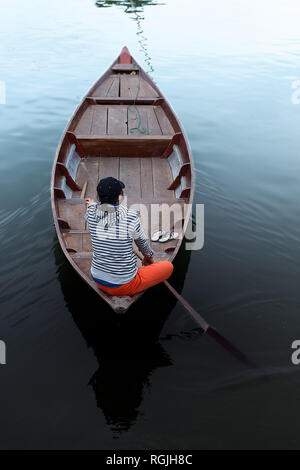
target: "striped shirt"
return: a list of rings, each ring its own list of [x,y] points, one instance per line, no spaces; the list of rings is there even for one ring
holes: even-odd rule
[[[92,244],[93,253],[91,269],[91,273],[94,278],[102,280],[108,283],[121,285],[131,281],[135,276],[137,271],[136,260],[136,256],[133,246],[133,239],[139,249],[145,257],[150,258],[153,256],[153,251],[150,247],[141,225],[140,220],[137,213],[129,209],[123,205],[114,206],[106,204],[91,203],[87,208],[85,218],[88,223]]]

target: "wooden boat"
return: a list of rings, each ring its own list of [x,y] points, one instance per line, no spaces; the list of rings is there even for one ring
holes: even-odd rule
[[[128,198],[127,205],[135,204],[134,209],[139,210],[144,230],[150,236],[157,229],[164,229],[164,212],[175,203],[173,224],[180,235],[185,233],[190,215],[190,204],[193,198],[194,176],[191,153],[186,136],[180,123],[170,105],[154,82],[132,57],[125,46],[119,56],[88,92],[72,116],[59,144],[53,165],[51,183],[51,201],[56,232],[62,249],[69,262],[86,283],[117,312],[126,311],[143,293],[129,297],[112,297],[101,291],[91,277],[90,272],[92,250],[89,232],[84,217],[86,207],[84,197],[90,197],[97,201],[96,186],[100,178],[108,176],[116,177],[125,183],[125,194]],[[178,239],[164,243],[150,242],[154,251],[156,260],[166,259],[173,261],[182,243],[182,236]],[[154,208],[159,214],[151,225],[144,208]],[[140,258],[136,262],[140,266]]]

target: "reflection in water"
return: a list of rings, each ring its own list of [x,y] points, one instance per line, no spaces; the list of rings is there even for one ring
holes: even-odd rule
[[[135,342],[131,337],[125,338],[123,328],[114,331],[114,339],[109,345],[115,349],[113,352],[110,348],[102,354],[99,368],[93,376],[90,381],[95,393],[98,407],[102,409],[107,423],[111,428],[115,435],[128,430],[135,423],[139,413],[139,408],[143,399],[145,386],[150,387],[150,376],[155,369],[172,365],[172,362],[159,342],[152,345],[144,345],[139,342]]]
[[[55,240],[53,248],[57,267],[57,272],[61,285],[66,304],[83,336],[88,346],[92,348],[99,363],[99,367],[88,381],[94,390],[97,406],[102,409],[107,423],[115,437],[128,430],[137,420],[145,392],[151,384],[151,376],[154,371],[159,368],[173,365],[171,360],[159,341],[159,337],[162,327],[176,304],[176,300],[163,285],[157,286],[147,291],[139,301],[124,315],[115,314],[78,276],[65,258],[60,248],[59,243]],[[180,273],[180,278],[172,279],[172,284],[181,292],[190,257],[190,252],[182,252],[177,255],[176,272]]]
[[[114,0],[99,0],[95,3],[97,7],[102,8],[110,7],[114,5],[123,7],[125,13],[133,14],[132,18],[137,24],[137,30],[138,42],[140,45],[140,49],[144,56],[144,60],[148,67],[147,73],[151,74],[154,70],[151,62],[151,58],[148,52],[147,45],[147,39],[145,35],[142,27],[141,22],[144,18],[143,14],[145,6],[156,5],[164,5],[164,3],[160,3],[155,0],[134,0],[130,1]]]
[[[143,10],[144,6],[155,5],[162,5],[165,3],[160,3],[155,0],[133,0],[129,1],[119,0],[97,0],[96,2],[96,6],[101,8],[102,7],[110,7],[114,5],[116,6],[120,6],[124,8],[124,12],[127,13],[143,12]]]

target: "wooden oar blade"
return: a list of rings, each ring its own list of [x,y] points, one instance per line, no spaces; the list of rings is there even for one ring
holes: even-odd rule
[[[217,342],[230,353],[234,356],[240,361],[250,368],[255,369],[260,369],[257,365],[250,360],[246,355],[239,350],[228,340],[224,337],[216,330],[208,324],[204,318],[200,316],[200,314],[194,310],[188,302],[170,285],[168,281],[164,281],[164,283],[168,288],[180,302],[186,310],[204,331],[213,339]]]
[[[234,356],[240,361],[250,368],[257,369],[259,369],[259,366],[258,366],[253,362],[243,353],[238,349],[228,340],[223,336],[214,328],[210,326],[209,326],[207,330],[206,331],[207,334],[211,337],[230,353]]]

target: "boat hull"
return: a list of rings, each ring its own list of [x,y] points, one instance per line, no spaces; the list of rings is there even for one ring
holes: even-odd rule
[[[124,181],[128,205],[139,211],[144,229],[149,236],[157,229],[164,229],[163,214],[173,207],[172,218],[173,227],[180,233],[179,239],[170,241],[164,244],[151,242],[157,260],[165,259],[173,261],[181,245],[191,213],[191,206],[194,190],[194,172],[190,147],[183,129],[174,111],[158,87],[133,58],[125,46],[117,58],[87,93],[72,116],[58,146],[53,165],[51,180],[51,200],[54,222],[60,246],[71,265],[87,284],[116,312],[125,312],[143,293],[137,294],[131,297],[112,297],[103,292],[91,278],[90,271],[92,252],[90,236],[84,219],[85,207],[84,197],[96,198],[96,187],[99,179],[108,176],[114,176]],[[153,210],[159,213],[154,217],[148,215]],[[138,255],[136,264],[141,265]],[[155,219],[154,226],[151,219]]]

